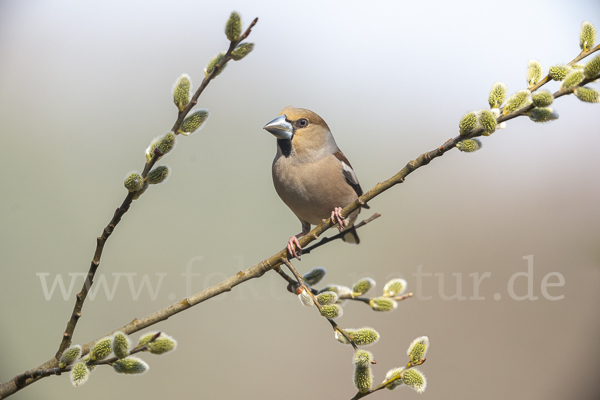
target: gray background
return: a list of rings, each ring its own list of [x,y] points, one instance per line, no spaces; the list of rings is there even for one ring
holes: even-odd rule
[[[597,1],[320,2],[86,1],[1,1],[0,6],[0,123],[2,135],[2,178],[0,246],[0,380],[5,380],[54,356],[82,278],[66,302],[58,291],[46,301],[38,273],[62,274],[87,272],[96,238],[126,194],[121,182],[128,171],[143,168],[145,146],[170,128],[177,114],[170,93],[174,80],[186,71],[198,86],[207,61],[228,45],[222,29],[230,11],[239,10],[246,25],[256,15],[261,18],[250,38],[257,48],[246,60],[232,64],[209,86],[199,103],[213,113],[202,131],[179,140],[175,151],[163,160],[174,169],[170,181],[147,192],[130,210],[106,246],[100,270],[112,286],[114,274],[133,273],[136,287],[146,273],[156,286],[157,274],[166,274],[154,301],[145,289],[136,301],[123,274],[111,301],[102,292],[86,304],[74,341],[82,344],[186,296],[185,265],[201,275],[190,282],[196,292],[279,251],[301,225],[275,194],[269,173],[276,140],[261,127],[288,105],[312,109],[326,120],[366,189],[394,174],[410,160],[455,136],[459,119],[467,111],[486,108],[489,87],[503,80],[511,92],[524,88],[527,59],[537,58],[545,68],[577,56],[581,21],[589,20],[600,28],[600,6]],[[598,398],[600,269],[599,105],[583,104],[571,95],[554,104],[562,118],[544,126],[522,117],[483,141],[484,149],[474,154],[451,152],[410,176],[405,183],[370,203],[383,217],[361,231],[362,245],[331,244],[295,264],[303,271],[322,265],[330,271],[324,281],[349,285],[364,275],[378,280],[377,295],[388,278],[406,277],[410,291],[417,291],[416,270],[443,275],[445,294],[455,293],[455,274],[461,274],[464,301],[442,299],[438,285],[440,276],[425,278],[420,293],[433,299],[410,298],[391,314],[375,313],[360,303],[348,304],[339,322],[342,327],[374,326],[383,339],[370,349],[376,355],[375,382],[380,382],[388,369],[406,363],[406,347],[416,336],[427,335],[432,339],[428,360],[421,368],[430,383],[423,398],[466,399],[526,398],[531,399]],[[351,350],[335,342],[329,324],[285,292],[285,283],[271,273],[154,327],[178,338],[179,351],[162,357],[144,355],[152,370],[140,377],[117,376],[107,367],[96,370],[84,387],[72,388],[66,376],[47,378],[14,397],[23,399],[128,398],[307,398],[347,399],[353,396]],[[526,271],[528,255],[533,255],[533,300],[511,300],[506,285],[513,274]],[[548,290],[563,300],[549,301],[541,293],[542,278],[552,272],[561,273],[566,284]],[[403,388],[374,394],[378,399],[416,398],[416,391]],[[473,300],[473,273],[492,273],[480,286],[481,300]],[[519,296],[528,290],[522,276],[514,284]]]

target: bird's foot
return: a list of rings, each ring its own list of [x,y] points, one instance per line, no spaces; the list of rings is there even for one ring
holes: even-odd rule
[[[341,231],[348,225],[348,221],[342,217],[341,213],[342,209],[341,207],[335,207],[331,214],[331,220],[334,224],[337,223],[338,230]]]
[[[287,246],[288,251],[291,257],[296,258],[300,261],[301,260],[302,250],[297,236],[291,236],[289,240]],[[295,249],[297,248],[298,250]]]

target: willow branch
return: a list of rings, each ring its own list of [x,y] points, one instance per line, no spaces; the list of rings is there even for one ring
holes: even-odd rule
[[[302,249],[302,254],[309,254],[312,250],[317,248],[325,244],[338,239],[342,239],[348,232],[346,229],[330,237],[325,237],[315,244],[305,249]],[[370,222],[380,217],[382,214],[375,213],[369,218],[360,222],[360,223],[354,225],[351,229],[358,229],[366,225]]]

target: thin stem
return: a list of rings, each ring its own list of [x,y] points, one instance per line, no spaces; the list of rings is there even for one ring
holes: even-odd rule
[[[302,249],[302,254],[309,254],[312,250],[317,248],[329,242],[339,239],[341,239],[348,233],[346,229],[330,237],[325,237],[315,244],[305,249]],[[360,222],[360,223],[356,224],[351,228],[358,229],[366,225],[370,222],[380,217],[382,214],[375,213],[369,218]]]

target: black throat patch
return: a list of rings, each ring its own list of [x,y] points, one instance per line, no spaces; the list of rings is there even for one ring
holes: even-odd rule
[[[283,156],[287,158],[290,156],[292,148],[291,141],[292,140],[286,139],[277,139],[277,144],[280,149],[281,149]]]

